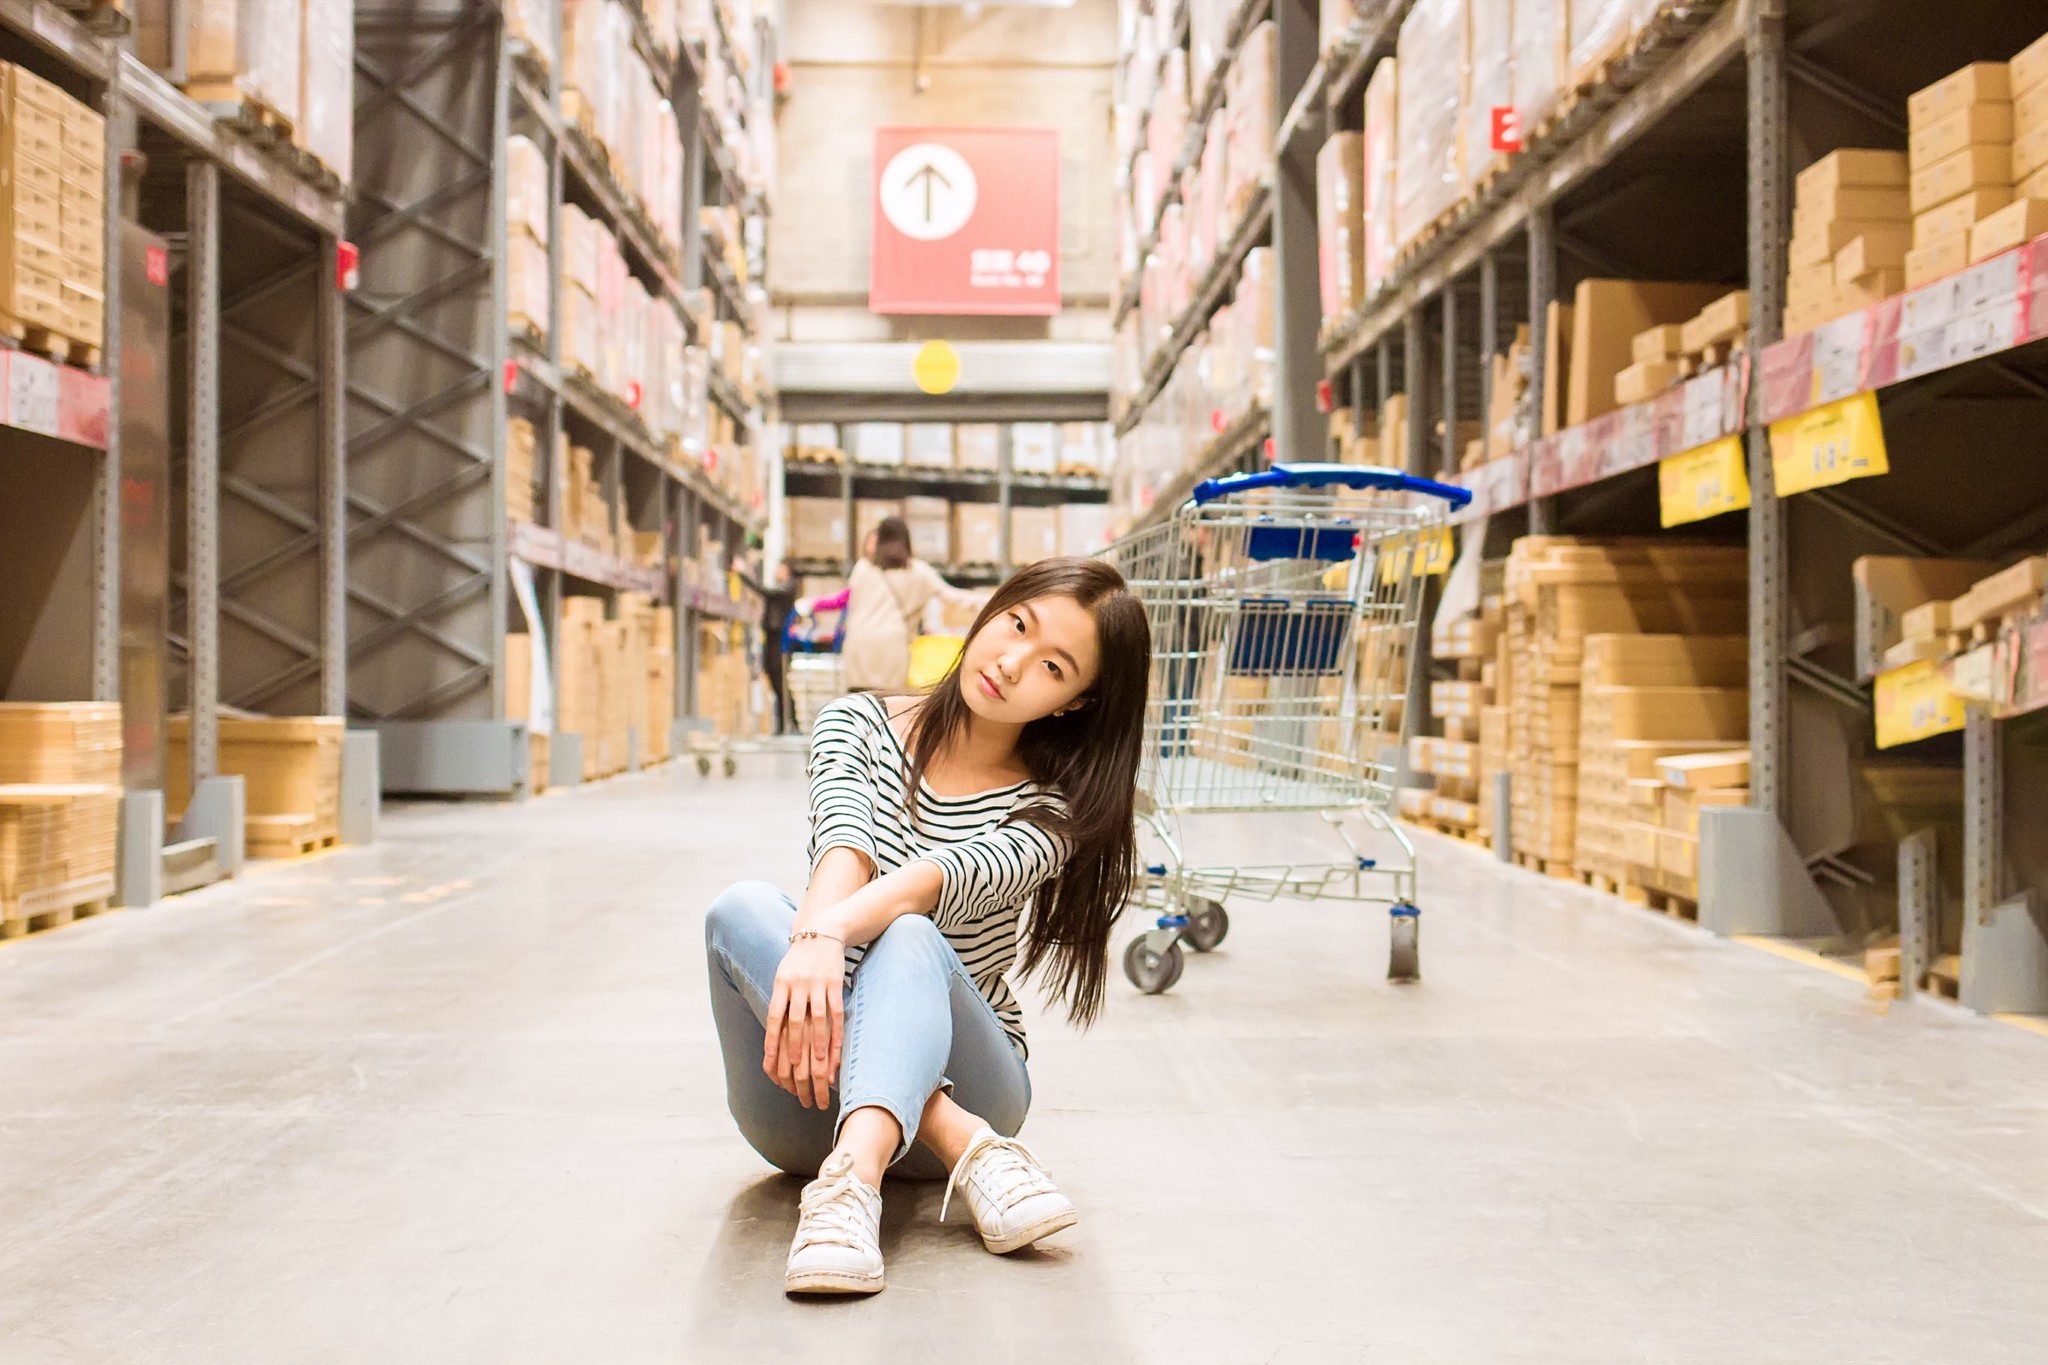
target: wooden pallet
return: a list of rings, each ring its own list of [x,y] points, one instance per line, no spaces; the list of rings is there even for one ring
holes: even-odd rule
[[[0,902],[0,939],[10,939],[71,923],[76,919],[97,914],[109,909],[116,885],[111,873],[100,876],[80,879],[55,887],[30,892],[11,902]]]
[[[293,144],[296,124],[292,118],[231,82],[189,82],[184,88],[185,94],[208,109],[218,121],[227,122],[245,135],[260,143]]]
[[[78,367],[91,368],[99,364],[103,352],[98,344],[71,338],[40,324],[34,324],[0,311],[0,343],[38,355],[55,363]]]
[[[314,815],[281,815],[248,818],[245,825],[246,851],[249,857],[276,858],[298,856],[336,845],[338,832],[330,825],[325,827]]]
[[[1420,830],[1483,848],[1490,848],[1490,842],[1476,827],[1454,825],[1431,816],[1404,817],[1405,822]]]
[[[1959,1000],[1960,990],[1960,957],[1954,954],[1946,954],[1938,957],[1926,975],[1924,986],[1929,993],[1951,1000]]]
[[[1543,858],[1537,855],[1519,852],[1514,855],[1516,864],[1524,869],[1544,875],[1575,883],[1579,881],[1578,871],[1569,861]]]
[[[1635,888],[1642,891],[1645,898],[1641,903],[1650,909],[1659,911],[1672,917],[1694,922],[1698,921],[1698,902],[1693,899],[1653,888]]]

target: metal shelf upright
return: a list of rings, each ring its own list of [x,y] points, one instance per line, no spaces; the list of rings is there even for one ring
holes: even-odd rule
[[[655,439],[632,407],[564,364],[557,325],[543,338],[512,334],[507,325],[506,137],[521,131],[545,151],[551,214],[573,201],[617,235],[630,272],[681,319],[691,345],[709,346],[686,302],[703,278],[704,237],[698,217],[717,130],[700,117],[699,62],[659,51],[636,4],[634,47],[649,63],[678,120],[684,148],[681,245],[665,244],[592,140],[561,116],[561,73],[508,32],[500,6],[452,0],[411,0],[366,12],[359,29],[357,237],[363,247],[362,282],[350,326],[351,485],[377,500],[353,529],[349,591],[361,611],[352,643],[350,709],[384,734],[386,791],[522,795],[530,786],[526,722],[507,719],[506,633],[530,631],[543,658],[554,659],[563,595],[643,592],[677,607],[677,716],[690,716],[694,620],[742,616],[721,588],[692,584],[684,567],[702,525],[715,527],[728,553],[764,522],[760,509],[741,505],[692,453]],[[662,567],[649,568],[589,548],[567,527],[553,452],[560,432],[592,451],[615,537],[660,532]],[[542,499],[536,526],[510,520],[506,508],[506,422],[515,414],[534,423]],[[563,272],[559,231],[549,232],[550,316],[559,323]],[[721,382],[712,399],[758,433],[758,416]],[[552,778],[579,780],[574,744],[551,746]],[[517,600],[529,573],[534,581],[535,620]],[[552,50],[562,52],[559,9]],[[743,299],[726,302],[744,323]]]

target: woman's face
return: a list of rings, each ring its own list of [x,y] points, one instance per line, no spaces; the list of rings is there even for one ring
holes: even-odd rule
[[[1100,662],[1098,632],[1093,616],[1074,599],[1062,596],[1039,596],[997,613],[965,645],[958,677],[966,705],[978,718],[1019,726],[1069,708],[1095,681]]]

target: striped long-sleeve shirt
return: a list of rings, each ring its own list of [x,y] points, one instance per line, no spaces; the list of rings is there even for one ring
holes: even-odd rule
[[[810,765],[812,867],[831,847],[851,847],[873,860],[879,876],[921,859],[937,865],[944,879],[938,901],[930,915],[1021,1052],[1027,1048],[1020,1009],[1006,976],[1017,956],[1019,918],[1044,882],[1056,873],[1066,853],[1060,840],[1026,819],[1008,819],[1021,806],[1050,796],[1034,783],[1025,782],[959,797],[938,796],[927,784],[920,789],[915,824],[908,815],[909,754],[889,723],[885,701],[865,693],[835,701],[822,709],[813,728]],[[865,951],[853,946],[848,951],[849,975]]]

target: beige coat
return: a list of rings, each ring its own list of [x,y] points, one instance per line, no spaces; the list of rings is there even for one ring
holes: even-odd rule
[[[935,598],[963,604],[980,601],[977,595],[951,587],[928,563],[914,558],[902,568],[884,570],[862,557],[849,576],[843,652],[845,681],[847,688],[898,692],[908,686],[911,641],[920,634],[927,607]]]

